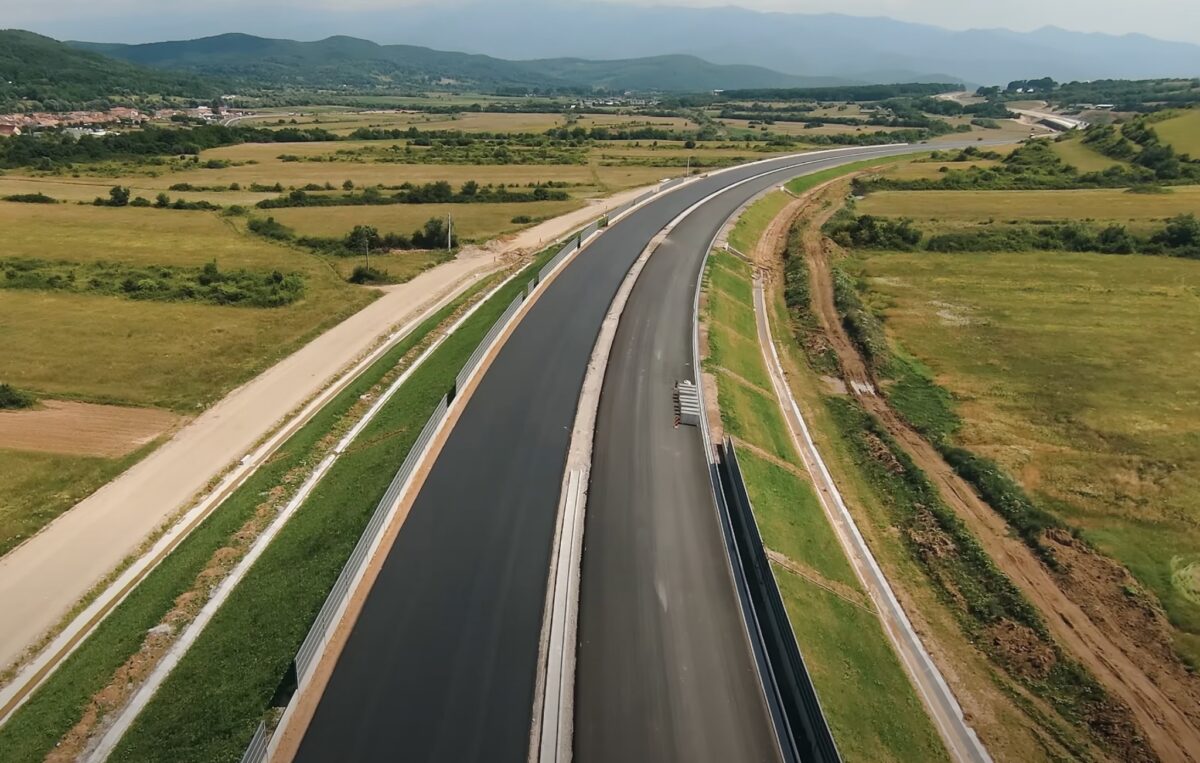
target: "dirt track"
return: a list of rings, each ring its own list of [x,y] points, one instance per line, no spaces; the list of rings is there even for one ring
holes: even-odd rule
[[[496,269],[520,252],[532,252],[646,190],[633,189],[541,224],[497,243],[463,252],[458,258],[425,272],[405,284],[385,288],[383,296],[233,392],[185,426],[158,450],[47,526],[41,532],[0,559],[0,666],[9,665],[51,628],[94,586],[136,549],[161,524],[193,500],[211,480],[246,453],[275,426],[375,344],[378,338],[414,317],[447,294],[465,289],[476,275]]]
[[[128,454],[178,426],[182,418],[168,411],[152,408],[134,408],[56,400],[51,400],[32,410],[0,412],[0,442],[6,448],[68,455],[119,457]]]
[[[1161,613],[1124,595],[1121,588],[1134,583],[1125,570],[1081,545],[1065,533],[1048,533],[1045,539],[1065,571],[1053,574],[1021,539],[1014,535],[1001,515],[988,506],[925,439],[903,420],[874,389],[876,380],[844,328],[834,303],[830,263],[835,247],[819,230],[838,207],[835,203],[810,215],[804,234],[804,245],[812,279],[813,304],[826,338],[837,353],[843,376],[860,403],[884,425],[931,481],[999,567],[1040,611],[1052,635],[1113,694],[1128,705],[1153,751],[1165,761],[1200,761],[1200,687],[1171,650],[1169,628]],[[839,199],[845,194],[845,183],[831,185],[825,199]]]

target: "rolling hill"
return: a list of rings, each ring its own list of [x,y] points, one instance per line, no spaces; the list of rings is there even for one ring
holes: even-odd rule
[[[107,98],[121,99],[136,96],[172,96],[209,98],[219,94],[219,87],[194,74],[166,72],[111,59],[97,53],[73,48],[53,39],[22,30],[0,30],[0,112],[12,111],[22,107],[55,110],[84,107]]]
[[[514,62],[488,56],[434,50],[413,45],[381,45],[353,37],[337,36],[311,42],[263,38],[244,34],[224,34],[200,39],[132,45],[104,43],[70,42],[76,48],[117,58],[137,65],[188,72],[211,77],[238,87],[351,88],[491,88],[502,87],[688,91],[758,87],[790,87],[830,83],[828,78],[804,78],[754,66],[713,64],[691,55],[669,55],[617,60],[588,60],[576,57]]]

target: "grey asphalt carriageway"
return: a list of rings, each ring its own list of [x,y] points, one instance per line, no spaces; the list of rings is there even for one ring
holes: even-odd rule
[[[582,760],[774,760],[774,738],[724,554],[698,432],[673,429],[670,379],[690,378],[692,296],[704,250],[727,216],[750,197],[791,177],[873,157],[929,149],[920,145],[780,158],[724,172],[664,194],[611,226],[559,274],[512,333],[472,395],[422,486],[351,632],[297,753],[297,760],[527,761],[546,582],[566,455],[583,377],[603,318],[626,273],[650,240],[678,215],[714,192],[766,172],[698,208],[644,270],[619,327],[601,400],[585,537],[576,722],[577,753]]]

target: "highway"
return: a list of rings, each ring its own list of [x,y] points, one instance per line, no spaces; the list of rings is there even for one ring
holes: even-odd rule
[[[922,148],[861,149],[818,158],[784,158],[711,176],[656,199],[612,226],[561,272],[513,332],[470,398],[423,485],[347,640],[296,756],[301,761],[401,759],[427,761],[526,761],[528,753],[531,713],[548,566],[565,460],[581,384],[601,322],[629,267],[654,235],[685,210],[716,191],[769,170],[778,172],[746,183],[702,207],[677,228],[669,245],[650,259],[623,318],[616,342],[602,400],[585,541],[577,722],[578,755],[584,759],[772,760],[777,754],[716,523],[697,432],[672,430],[669,380],[689,375],[691,298],[703,250],[721,223],[745,199],[789,177],[852,161]],[[651,478],[654,469],[672,469],[661,486]],[[639,521],[652,530],[629,546]],[[717,673],[688,680],[680,670]],[[660,594],[653,587],[658,579],[671,587]]]
[[[696,380],[692,348],[694,292],[707,249],[726,219],[751,195],[781,179],[772,177],[717,196],[684,219],[649,258],[623,311],[607,369],[596,427],[582,566],[576,697],[575,751],[579,761],[645,760],[678,761],[775,761],[779,753],[727,558],[700,430],[674,424],[673,385],[680,380]]]

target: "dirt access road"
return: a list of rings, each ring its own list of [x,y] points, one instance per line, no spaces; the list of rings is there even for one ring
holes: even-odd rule
[[[385,288],[383,296],[222,399],[179,431],[158,450],[64,514],[0,560],[0,668],[12,664],[67,614],[75,604],[142,544],[148,536],[192,502],[209,483],[248,452],[286,417],[377,344],[378,339],[443,299],[468,287],[479,275],[495,270],[514,256],[532,252],[646,190],[642,188],[623,192],[489,245],[464,251],[455,259],[423,273],[407,283]]]
[[[835,202],[810,216],[804,232],[804,247],[811,274],[813,305],[824,333],[837,354],[845,381],[859,402],[880,421],[937,488],[943,500],[958,514],[1000,569],[1040,611],[1054,638],[1089,670],[1112,695],[1127,704],[1153,751],[1164,761],[1200,761],[1200,686],[1171,650],[1167,624],[1159,612],[1131,604],[1120,588],[1133,582],[1126,571],[1076,542],[1066,532],[1048,533],[1045,539],[1065,571],[1055,575],[1009,527],[1001,515],[984,502],[941,456],[939,452],[891,408],[886,399],[875,393],[875,377],[845,330],[834,302],[830,262],[836,246],[821,234],[821,226],[838,208],[847,188],[844,182],[829,186],[824,198]]]

